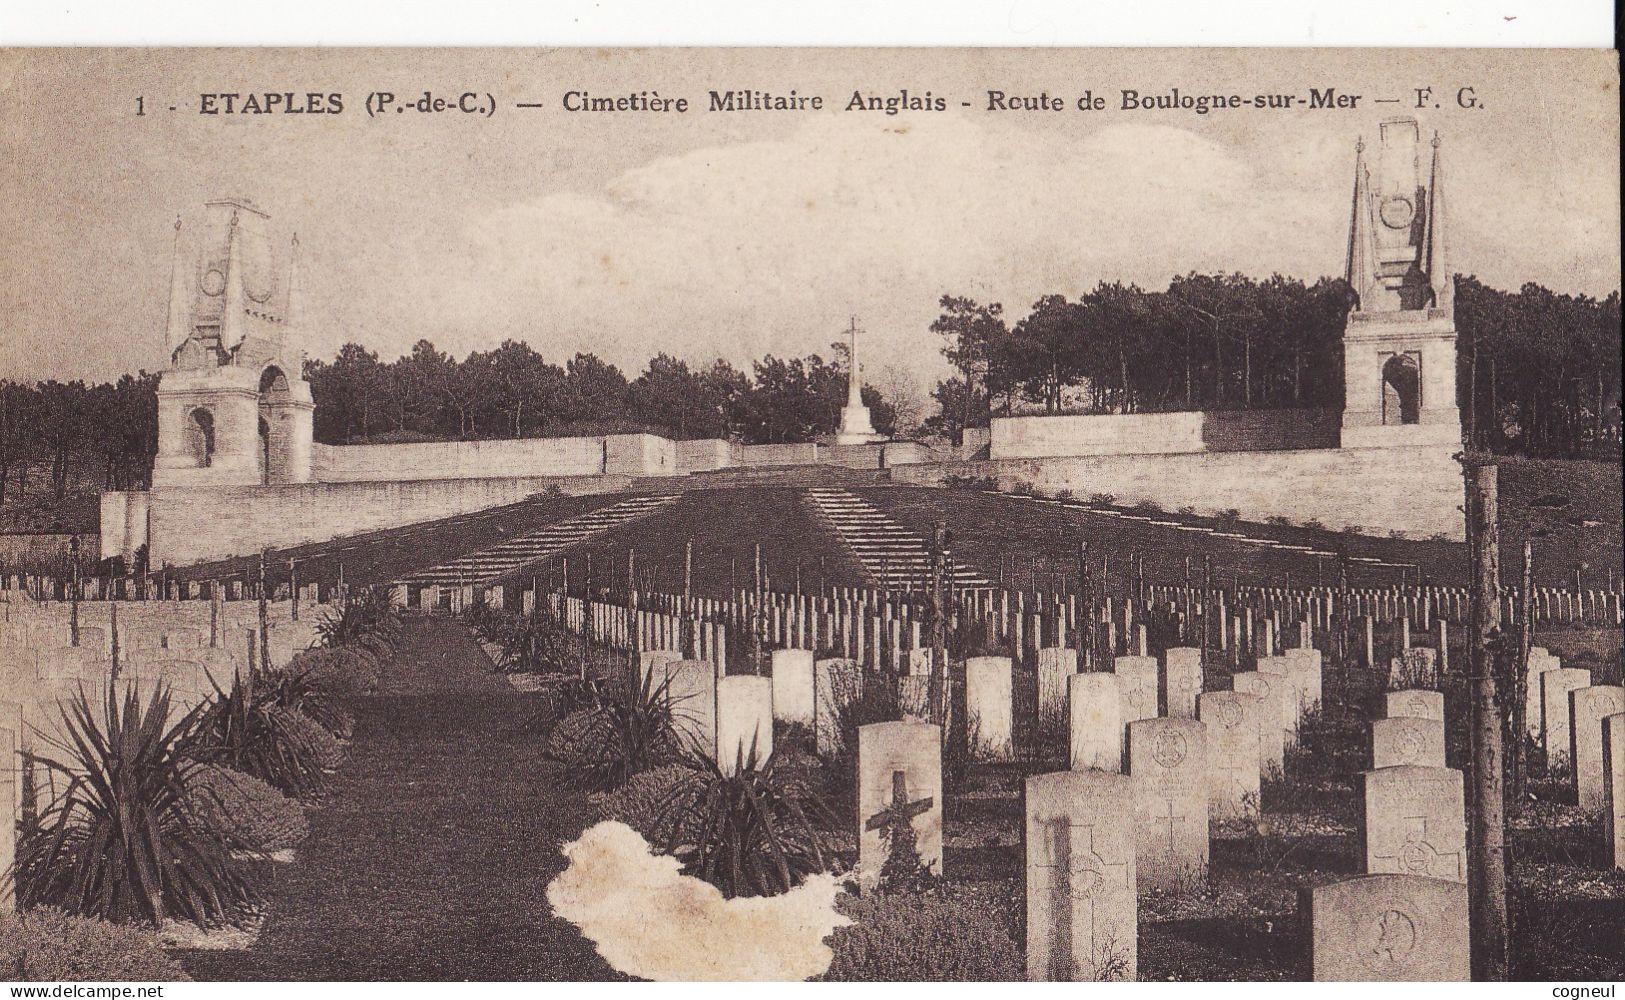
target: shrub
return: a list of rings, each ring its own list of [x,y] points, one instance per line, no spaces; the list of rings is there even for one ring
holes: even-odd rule
[[[634,775],[677,759],[680,753],[679,737],[674,724],[676,714],[682,710],[668,698],[669,679],[656,680],[652,670],[635,690],[603,699],[599,705],[568,715],[560,721],[548,738],[547,753],[574,770],[573,781],[595,791],[619,787]]]
[[[42,757],[37,762],[65,780],[67,791],[46,809],[19,846],[16,874],[18,901],[24,906],[53,905],[74,914],[98,917],[117,923],[161,923],[165,917],[178,917],[204,925],[236,917],[251,901],[252,892],[246,868],[233,857],[225,840],[216,831],[194,823],[186,807],[186,780],[195,763],[186,756],[184,735],[196,721],[197,709],[171,725],[168,688],[159,683],[143,708],[136,683],[128,686],[121,704],[111,684],[103,688],[103,704],[93,710],[82,688],[62,709],[64,736],[50,741],[65,759]]]
[[[287,794],[300,795],[317,790],[324,784],[326,763],[319,755],[320,747],[313,746],[307,731],[299,725],[303,714],[288,710],[277,702],[274,690],[250,676],[238,678],[229,691],[217,689],[215,697],[204,707],[187,736],[188,751],[199,760],[221,764],[262,779]]]
[[[1239,509],[1235,508],[1226,508],[1219,512],[1217,516],[1217,520],[1225,524],[1232,524],[1240,520],[1241,516]]]
[[[1192,505],[1183,505],[1178,508],[1178,513],[1183,516],[1194,516],[1196,512],[1196,508]]]
[[[921,981],[1016,981],[1026,979],[1024,956],[1011,935],[997,902],[954,883],[940,883],[927,889],[882,891],[861,897],[843,895],[836,900],[839,911],[853,920],[852,925],[836,928],[829,939],[835,957],[823,978],[828,981],[908,982]]]
[[[686,873],[717,886],[726,897],[777,895],[795,887],[809,874],[827,870],[813,818],[825,819],[829,813],[804,784],[784,777],[776,770],[777,754],[759,761],[754,745],[747,753],[741,748],[731,771],[725,773],[711,756],[699,756],[698,781],[680,783],[671,788],[657,808],[656,826],[666,833],[666,850],[684,863]]]
[[[8,978],[21,982],[157,982],[190,981],[185,972],[164,950],[154,929],[113,923],[74,915],[49,907],[38,907],[18,913],[0,912],[0,966]]]
[[[600,821],[619,821],[635,829],[651,844],[658,845],[666,842],[670,831],[668,824],[662,822],[661,807],[666,800],[680,789],[704,781],[704,775],[685,765],[666,765],[635,775],[618,789],[593,794],[590,799]]]
[[[348,593],[342,606],[336,610],[325,613],[316,625],[320,645],[331,648],[344,646],[364,649],[378,656],[388,656],[399,636],[400,620],[390,591],[382,586],[354,590]]]
[[[494,641],[502,647],[497,666],[503,673],[569,673],[575,649],[575,639],[550,611],[539,608],[533,615],[508,617],[496,630]]]
[[[1011,485],[1009,493],[1017,496],[1030,497],[1035,495],[1035,489],[1032,483],[1025,481],[1017,481]]]
[[[1089,501],[1092,505],[1109,506],[1115,504],[1117,498],[1113,494],[1104,492],[1096,492],[1090,494]]]
[[[1163,510],[1162,506],[1154,500],[1147,498],[1139,501],[1135,503],[1134,508],[1138,511],[1148,513],[1161,513]]]
[[[233,847],[252,851],[271,852],[293,847],[308,836],[309,825],[302,806],[265,782],[248,774],[213,765],[194,767],[186,778],[187,806],[196,821],[222,834]]]
[[[378,685],[381,673],[377,657],[361,649],[346,647],[318,647],[298,654],[289,662],[288,671],[303,674],[314,687],[327,694],[337,697],[371,693]]]
[[[337,738],[348,738],[353,730],[353,716],[325,691],[316,684],[313,676],[307,672],[291,667],[261,674],[257,683],[263,685],[268,699],[285,710],[300,713],[323,727]]]
[[[1055,499],[1060,500],[1074,500],[1078,496],[1070,490],[1055,490]]]
[[[998,487],[997,481],[995,477],[951,474],[943,477],[941,483],[944,488],[956,490],[997,491]]]
[[[343,760],[343,747],[337,737],[326,727],[317,722],[305,713],[297,709],[289,709],[279,705],[276,710],[282,716],[282,720],[294,741],[301,745],[312,761],[325,772],[335,770]]]
[[[1270,525],[1277,526],[1287,526],[1291,525],[1290,519],[1282,515],[1270,515],[1265,518],[1265,522]]]

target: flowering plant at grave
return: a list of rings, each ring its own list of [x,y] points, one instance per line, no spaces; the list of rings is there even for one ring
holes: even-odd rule
[[[702,753],[695,756],[696,780],[675,784],[657,808],[656,827],[666,833],[665,849],[683,862],[686,873],[715,885],[727,897],[776,895],[792,890],[810,874],[827,870],[815,822],[831,826],[829,810],[804,784],[779,774],[777,753],[760,760],[754,741],[748,752],[740,746],[731,772],[724,772],[715,759]]]
[[[20,844],[15,869],[18,902],[24,907],[56,906],[73,914],[99,917],[115,923],[158,923],[171,916],[205,925],[232,920],[252,903],[253,892],[245,865],[233,857],[221,833],[195,821],[186,804],[188,775],[197,765],[187,752],[185,736],[197,722],[198,708],[171,724],[169,690],[160,682],[144,706],[136,683],[129,686],[121,703],[111,683],[104,688],[104,704],[93,710],[82,688],[62,709],[65,735],[50,741],[63,756],[35,761],[62,778],[67,790],[47,807]]]
[[[310,833],[308,821],[300,804],[259,779],[239,771],[211,765],[193,768],[187,778],[188,807],[198,822],[218,831],[235,847],[251,851],[271,852],[294,847]]]
[[[385,657],[392,651],[400,633],[400,617],[389,590],[381,586],[351,590],[339,610],[324,613],[316,625],[320,644],[328,648],[347,647],[363,650],[376,657]]]
[[[567,715],[557,723],[548,739],[548,755],[572,768],[571,780],[586,788],[600,791],[620,787],[633,776],[679,758],[680,747],[674,714],[678,707],[669,696],[669,677],[656,681],[652,670],[636,688],[600,698],[595,705]]]

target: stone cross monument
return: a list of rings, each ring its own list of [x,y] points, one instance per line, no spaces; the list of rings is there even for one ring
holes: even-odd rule
[[[862,402],[857,345],[858,329],[853,316],[847,332],[849,337],[849,359],[848,396],[834,442],[836,446],[845,446],[871,444],[885,440],[884,436],[876,433],[873,427],[869,410]]]

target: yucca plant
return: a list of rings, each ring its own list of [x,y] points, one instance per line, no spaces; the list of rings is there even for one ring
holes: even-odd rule
[[[216,685],[216,696],[202,707],[194,724],[186,734],[186,750],[198,759],[248,773],[291,795],[302,795],[319,789],[325,780],[324,764],[296,724],[296,714],[278,703],[275,690],[250,676],[238,676],[228,691]]]
[[[329,696],[317,681],[314,668],[291,665],[285,669],[257,673],[256,686],[263,689],[267,698],[288,711],[299,712],[319,724],[337,737],[348,738],[353,727],[353,718],[337,700]]]
[[[810,874],[828,869],[819,842],[818,825],[830,826],[830,810],[804,785],[778,773],[776,753],[760,761],[754,743],[747,753],[741,746],[732,772],[725,772],[711,755],[699,754],[690,762],[702,776],[697,780],[675,786],[658,808],[657,828],[668,831],[667,851],[683,862],[687,873],[715,885],[726,897],[775,895],[791,890]]]
[[[372,587],[350,590],[340,608],[325,613],[316,626],[320,644],[329,648],[342,646],[364,649],[376,656],[388,656],[400,635],[399,613],[388,588]]]
[[[129,685],[121,702],[111,684],[105,687],[99,714],[82,688],[62,707],[63,736],[48,739],[60,757],[38,757],[35,762],[62,779],[66,790],[47,807],[21,843],[15,868],[18,900],[24,907],[49,906],[118,923],[159,923],[169,916],[208,925],[231,920],[252,903],[254,892],[246,865],[234,858],[224,837],[204,824],[195,822],[187,806],[187,780],[196,763],[186,752],[186,736],[198,720],[197,708],[170,724],[171,701],[167,687],[159,682],[144,705],[135,684]]]
[[[669,677],[656,681],[652,670],[638,686],[627,694],[602,698],[597,705],[578,714],[583,716],[579,731],[574,733],[567,753],[554,753],[559,759],[575,768],[574,782],[593,791],[602,791],[619,787],[634,775],[677,759],[680,754],[679,738],[674,723],[675,706],[669,695]]]
[[[516,616],[503,622],[494,632],[492,640],[502,647],[497,667],[504,673],[567,673],[572,659],[572,641],[551,613],[539,612],[528,616]]]

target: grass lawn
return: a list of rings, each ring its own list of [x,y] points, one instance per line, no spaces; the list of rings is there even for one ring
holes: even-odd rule
[[[571,924],[553,918],[542,893],[564,864],[558,847],[590,823],[585,796],[563,786],[557,766],[542,758],[542,738],[527,725],[537,709],[535,697],[517,693],[497,674],[463,627],[441,619],[408,619],[408,634],[384,672],[379,695],[355,699],[356,729],[345,763],[311,816],[312,832],[292,863],[277,866],[269,886],[268,914],[258,943],[246,951],[191,951],[178,954],[190,974],[200,980],[590,980],[619,979]]]
[[[641,585],[670,593],[681,593],[685,542],[694,541],[693,592],[702,597],[725,597],[731,584],[748,589],[752,584],[754,546],[760,543],[765,570],[775,591],[793,590],[797,559],[801,562],[803,585],[808,590],[828,586],[858,586],[867,584],[860,565],[835,532],[813,513],[800,488],[755,486],[687,491],[661,512],[613,530],[569,551],[572,594],[581,592],[587,554],[592,555],[595,590],[606,585],[618,592],[624,590],[628,549],[635,551]],[[544,583],[558,584],[561,556],[555,556],[536,568],[528,568],[515,576],[540,575]]]

